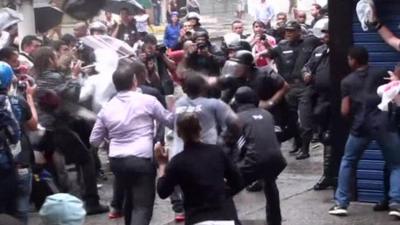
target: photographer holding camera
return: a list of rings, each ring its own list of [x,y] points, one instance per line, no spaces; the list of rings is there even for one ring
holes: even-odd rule
[[[174,93],[174,87],[172,79],[170,73],[175,72],[176,68],[175,62],[168,58],[166,52],[167,48],[164,44],[157,45],[157,40],[155,36],[151,34],[147,34],[143,39],[143,43],[141,47],[138,55],[140,59],[146,66],[149,72],[149,76],[148,78],[150,85],[156,88],[164,95],[170,95]]]

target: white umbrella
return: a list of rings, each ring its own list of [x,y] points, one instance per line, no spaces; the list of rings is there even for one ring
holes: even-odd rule
[[[96,50],[99,49],[103,49],[115,51],[120,57],[128,57],[135,56],[135,53],[132,47],[130,46],[125,42],[115,38],[105,35],[90,35],[92,36],[87,36],[80,39],[84,44]]]
[[[3,30],[22,21],[23,19],[23,15],[12,9],[8,8],[1,8],[0,11],[0,30]]]

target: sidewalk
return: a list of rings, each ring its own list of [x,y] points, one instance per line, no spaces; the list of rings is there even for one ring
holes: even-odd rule
[[[341,218],[328,215],[328,210],[333,204],[332,199],[333,191],[329,190],[317,192],[313,191],[312,187],[319,178],[322,169],[322,150],[318,148],[311,152],[312,157],[302,161],[297,161],[291,156],[286,155],[288,162],[288,166],[278,180],[278,185],[280,189],[281,205],[284,225],[393,225],[398,224],[398,221],[393,221],[385,212],[380,213],[372,212],[372,204],[353,203],[349,209],[349,216]],[[265,201],[263,193],[249,193],[245,191],[234,197],[240,218],[243,222],[243,225],[265,225]],[[173,225],[174,213],[172,212],[169,200],[161,200],[157,198],[154,209],[152,225]],[[120,225],[124,224],[123,219],[112,220],[108,220],[107,214],[88,216],[85,225]],[[111,174],[110,178],[100,190],[100,196],[106,205],[111,199]],[[37,225],[41,223],[36,212],[31,215],[31,225]],[[287,145],[283,145],[283,151],[287,152]]]

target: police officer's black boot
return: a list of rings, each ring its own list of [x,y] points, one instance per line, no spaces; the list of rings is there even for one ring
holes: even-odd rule
[[[300,150],[302,145],[302,141],[300,136],[296,136],[294,137],[294,141],[292,147],[292,149],[288,152],[291,154],[296,154]]]
[[[327,145],[325,146],[324,147],[324,155],[323,170],[323,174],[319,181],[315,184],[313,188],[315,191],[324,190],[328,188],[329,187],[333,187],[335,184],[335,180],[332,173],[332,153],[331,146]]]
[[[309,153],[309,149],[311,140],[311,136],[310,138],[306,138],[301,141],[303,142],[302,145],[301,150],[297,156],[296,155],[296,160],[302,160],[310,157]]]

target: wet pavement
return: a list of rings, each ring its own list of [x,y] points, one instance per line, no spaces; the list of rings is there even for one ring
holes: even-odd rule
[[[386,212],[372,212],[372,204],[357,203],[353,203],[349,209],[349,216],[341,218],[328,215],[327,211],[332,205],[333,190],[329,190],[317,192],[313,191],[312,187],[319,177],[322,170],[322,151],[320,147],[314,148],[311,152],[311,158],[301,161],[297,161],[286,153],[289,146],[284,144],[282,148],[288,161],[288,166],[279,178],[277,182],[280,190],[283,225],[392,225],[400,223],[389,218]],[[239,216],[244,225],[265,225],[265,201],[263,193],[249,193],[245,191],[236,196],[235,200]],[[154,213],[151,225],[174,225],[174,215],[170,205],[169,200],[162,200],[157,198],[154,208]],[[109,220],[106,213],[100,215],[88,216],[85,225],[124,225],[123,219]],[[112,177],[109,173],[109,180],[102,183],[103,187],[99,189],[101,198],[105,205],[111,200],[111,181]],[[39,225],[40,221],[36,213],[32,213],[30,224],[35,225]]]

